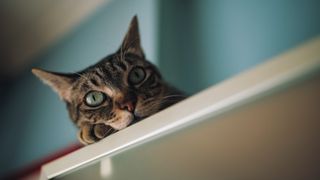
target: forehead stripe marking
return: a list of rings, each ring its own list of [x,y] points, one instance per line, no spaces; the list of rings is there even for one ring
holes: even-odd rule
[[[101,68],[96,68],[94,72],[95,75],[99,77],[98,78],[102,80],[103,78],[104,80],[103,74],[100,69]]]
[[[91,78],[90,81],[90,83],[96,86],[98,86],[99,85],[97,81],[95,79]]]
[[[123,71],[126,71],[127,70],[127,66],[121,61],[117,61],[116,60],[115,65]]]
[[[106,78],[108,78],[112,77],[111,74],[107,69],[103,68],[102,70],[104,75],[105,75]]]

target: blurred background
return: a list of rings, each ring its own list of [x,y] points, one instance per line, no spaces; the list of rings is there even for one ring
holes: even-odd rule
[[[132,17],[137,14],[139,21],[143,47],[147,58],[159,67],[165,79],[187,93],[193,94],[233,76],[262,62],[319,35],[320,31],[320,1],[314,0],[271,0],[267,1],[247,0],[90,0],[67,0],[61,1],[39,0],[1,0],[0,5],[0,98],[1,128],[0,133],[2,148],[0,155],[0,177],[6,174],[18,171],[37,161],[57,152],[77,142],[76,129],[69,119],[65,105],[51,89],[43,84],[30,73],[31,67],[39,67],[53,71],[68,72],[78,71],[96,62],[105,56],[118,49]]]

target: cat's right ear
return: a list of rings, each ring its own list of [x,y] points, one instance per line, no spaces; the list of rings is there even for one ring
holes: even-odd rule
[[[74,82],[75,78],[72,74],[67,74],[51,72],[35,68],[33,68],[32,71],[32,73],[40,79],[46,84],[50,86],[55,92],[57,92],[60,98],[68,102],[72,101],[71,100],[71,93],[72,83]]]
[[[141,46],[140,39],[139,29],[138,20],[137,16],[135,15],[132,19],[127,32],[124,38],[120,48],[117,52],[117,53],[121,53],[120,54],[124,52],[136,54],[142,58],[144,58],[144,53]]]

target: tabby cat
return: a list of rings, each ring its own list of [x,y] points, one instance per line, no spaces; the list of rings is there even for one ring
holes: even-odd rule
[[[34,68],[31,71],[45,83],[53,88],[66,104],[70,117],[79,129],[78,138],[84,144],[91,144],[113,133],[123,129],[134,123],[135,123],[185,98],[184,94],[169,85],[162,79],[160,74],[156,67],[146,60],[144,53],[140,44],[140,40],[137,17],[135,15],[130,24],[129,29],[118,51],[106,57],[97,63],[81,71],[74,73],[56,73]]]

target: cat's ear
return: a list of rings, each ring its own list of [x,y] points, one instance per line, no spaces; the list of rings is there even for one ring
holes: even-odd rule
[[[71,98],[71,93],[72,83],[74,82],[75,78],[72,74],[67,74],[51,72],[35,68],[33,68],[32,71],[32,73],[40,79],[46,84],[50,86],[55,92],[57,92],[61,99],[66,100],[64,101],[70,102]]]
[[[132,19],[128,30],[123,41],[119,50],[118,49],[118,53],[124,53],[122,52],[132,53],[144,58],[144,54],[141,46],[140,39],[139,29],[138,24],[138,20],[136,14]]]

